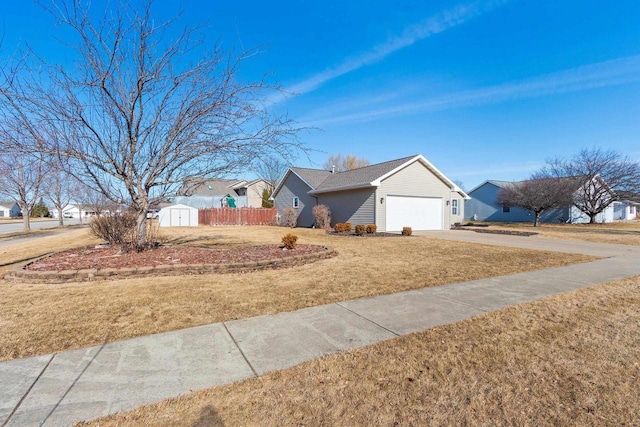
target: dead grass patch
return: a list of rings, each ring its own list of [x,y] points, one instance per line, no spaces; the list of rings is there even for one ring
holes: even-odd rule
[[[57,234],[51,234],[51,231],[43,232],[32,232],[29,237],[33,234],[45,234],[47,235],[24,241],[18,241],[14,243],[8,242],[7,246],[0,246],[0,276],[19,263],[44,255],[86,245],[99,243],[100,241],[90,236],[86,229],[78,229]]]
[[[0,282],[0,360],[5,360],[49,353],[111,341],[217,322],[274,313],[351,299],[557,266],[589,261],[595,257],[464,243],[419,237],[403,238],[332,238],[320,230],[295,229],[301,243],[327,246],[339,251],[337,257],[294,268],[240,274],[160,277],[54,285],[41,285]],[[163,230],[165,240],[186,245],[195,242],[201,246],[274,244],[289,230],[275,227],[199,227],[194,229]],[[32,251],[49,252],[87,238],[76,234],[67,233],[56,237],[62,242],[38,240],[28,244]]]
[[[333,355],[261,377],[192,394],[89,423],[96,426],[142,425],[151,426],[205,425],[210,426],[338,426],[371,425],[415,426],[434,425],[569,425],[602,426],[636,425],[640,419],[640,364],[640,280],[639,276],[489,313],[457,323],[383,342],[364,348]]]

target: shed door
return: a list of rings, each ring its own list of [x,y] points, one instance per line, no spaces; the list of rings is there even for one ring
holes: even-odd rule
[[[189,209],[172,208],[174,209],[170,209],[170,226],[190,226],[190,214]]]
[[[388,196],[386,204],[386,231],[401,231],[403,227],[407,226],[415,230],[439,230],[443,229],[443,198],[438,198],[399,196]]]

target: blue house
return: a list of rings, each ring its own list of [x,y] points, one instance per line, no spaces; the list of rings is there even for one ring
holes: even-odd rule
[[[468,221],[511,222],[529,222],[534,220],[534,213],[521,208],[499,204],[497,200],[499,190],[509,185],[518,184],[515,182],[488,180],[468,192],[471,199],[465,200],[464,219]],[[589,217],[574,206],[567,208],[550,209],[543,212],[540,217],[540,222],[552,223],[556,222],[585,223],[589,221]],[[597,222],[612,222],[614,218],[614,208],[612,204],[597,216]]]

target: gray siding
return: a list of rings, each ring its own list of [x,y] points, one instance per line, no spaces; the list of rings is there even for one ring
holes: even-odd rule
[[[388,195],[403,196],[434,197],[443,199],[443,212],[441,213],[443,217],[443,226],[447,229],[455,222],[459,221],[460,215],[452,217],[450,202],[452,198],[456,198],[460,199],[459,206],[462,210],[462,199],[460,195],[451,191],[450,187],[436,176],[420,162],[414,162],[383,181],[376,192],[375,202],[377,210],[376,219],[376,224],[379,231],[386,231],[386,206],[385,202],[380,202],[381,198],[386,199]]]
[[[375,189],[371,188],[369,189],[354,190],[341,192],[325,193],[318,195],[318,204],[322,204],[328,206],[331,211],[331,224],[350,222],[354,226],[357,224],[375,224]]]
[[[316,198],[307,193],[311,190],[295,173],[289,173],[280,189],[275,197],[274,202],[276,209],[277,207],[278,214],[282,215],[283,210],[289,207],[293,207],[293,197],[299,197],[299,206],[296,210],[298,214],[297,226],[302,227],[312,227],[315,221],[313,217],[312,210],[316,203]]]
[[[515,207],[510,207],[509,212],[503,212],[503,207],[497,203],[497,197],[500,187],[488,182],[469,193],[471,199],[465,201],[464,220],[473,220],[475,214],[477,220],[481,221],[500,222],[533,222],[534,218],[534,214],[530,211]],[[568,209],[554,209],[543,212],[540,218],[540,222],[557,222],[569,220],[570,213]]]

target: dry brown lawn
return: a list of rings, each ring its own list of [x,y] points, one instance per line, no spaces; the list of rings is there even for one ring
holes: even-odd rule
[[[517,425],[522,426],[556,425],[607,426],[640,425],[640,280],[639,276],[497,311],[457,323],[383,342],[364,348],[333,355],[261,377],[192,394],[89,423],[96,426],[144,425],[149,426],[335,426]]]
[[[301,244],[320,244],[335,248],[339,253],[337,257],[294,268],[249,273],[143,278],[58,285],[0,283],[0,361],[82,347],[100,343],[217,322],[285,311],[351,299],[568,264],[589,261],[594,257],[452,242],[419,237],[394,237],[364,238],[327,236],[321,230],[296,229]],[[272,227],[230,227],[222,228],[200,227],[193,229],[163,230],[165,240],[175,244],[194,244],[208,246],[277,243],[288,230]],[[0,247],[13,258],[22,259],[26,253],[41,254],[73,245],[79,246],[91,240],[82,230],[32,241],[14,247]]]
[[[632,245],[640,245],[640,220],[625,221],[603,224],[542,224],[538,227],[533,227],[532,223],[490,223],[489,229],[505,229],[517,231],[530,231],[538,233],[542,238],[577,240],[599,243],[619,244]]]

